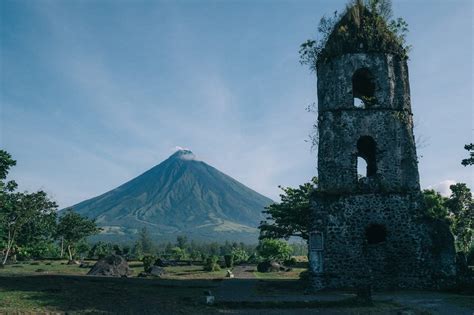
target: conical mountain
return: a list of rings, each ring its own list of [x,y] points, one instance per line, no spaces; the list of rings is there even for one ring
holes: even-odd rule
[[[256,242],[258,234],[257,226],[263,218],[262,211],[272,200],[256,192],[202,161],[197,160],[190,150],[179,150],[166,160],[137,177],[122,185],[97,197],[82,202],[72,207],[76,212],[96,220],[103,229],[103,233],[97,238],[124,241],[134,239],[139,230],[145,225],[155,240],[162,241],[174,240],[177,235],[187,235],[190,239],[214,241],[221,240]]]

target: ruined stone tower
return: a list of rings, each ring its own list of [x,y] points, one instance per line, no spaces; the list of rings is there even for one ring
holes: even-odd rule
[[[319,186],[313,197],[312,229],[310,235],[310,268],[314,285],[316,289],[370,286],[383,288],[440,286],[442,281],[454,274],[454,250],[451,235],[447,226],[425,217],[423,200],[420,190],[410,97],[407,62],[403,49],[383,23],[371,24],[373,16],[368,9],[357,5],[349,9],[336,25],[318,59],[317,69],[318,85],[318,129],[319,133],[318,164]],[[364,165],[362,176],[358,175],[357,169]]]

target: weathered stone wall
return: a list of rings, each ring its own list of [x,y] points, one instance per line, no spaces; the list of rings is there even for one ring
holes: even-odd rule
[[[348,109],[353,109],[352,77],[356,70],[363,68],[368,68],[374,76],[376,88],[375,92],[376,104],[372,107],[375,109],[389,109],[411,111],[408,70],[406,60],[399,57],[388,54],[375,53],[365,54],[360,53],[356,54],[346,54],[319,65],[317,70],[318,82],[318,109],[320,113],[327,110]]]
[[[442,286],[444,281],[454,274],[454,249],[452,245],[452,237],[443,243],[433,242],[432,234],[438,234],[441,228],[424,217],[422,194],[387,194],[375,193],[355,195],[327,195],[318,192],[313,205],[313,227],[324,234],[323,272],[318,272],[319,268],[310,256],[310,265],[314,275],[314,281],[317,288],[347,288],[370,284],[376,288],[417,288]],[[374,224],[382,226],[386,229],[386,238],[383,242],[372,244],[367,243],[366,229]],[[441,256],[444,259],[433,259]]]
[[[375,141],[377,146],[376,157],[377,173],[372,180],[374,184],[373,188],[383,192],[400,192],[410,190],[419,190],[419,179],[415,146],[412,131],[412,123],[411,116],[401,116],[399,111],[367,109],[356,109],[352,110],[333,110],[319,113],[319,136],[318,157],[319,189],[323,191],[343,193],[356,192],[362,188],[358,187],[357,166],[357,141],[362,136],[371,136]]]

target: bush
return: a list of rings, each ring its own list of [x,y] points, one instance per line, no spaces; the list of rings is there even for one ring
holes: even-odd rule
[[[219,258],[216,256],[211,256],[207,258],[203,269],[206,271],[212,272],[213,271],[219,271],[220,269],[220,267],[218,263]]]
[[[229,255],[224,255],[225,264],[227,268],[232,268],[234,265],[234,257],[231,253],[230,255],[228,254]]]
[[[283,261],[290,257],[291,249],[287,242],[281,240],[275,239],[264,239],[260,241],[260,242],[257,248],[258,253],[266,260],[270,260]]]
[[[291,258],[285,260],[284,263],[285,266],[295,266],[297,263],[297,259],[295,257],[291,257]]]
[[[469,250],[467,254],[467,262],[468,266],[474,266],[474,243],[472,243]]]
[[[233,257],[234,263],[235,264],[240,264],[248,261],[249,257],[249,254],[242,248],[233,248],[231,253]]]
[[[151,266],[153,266],[156,260],[156,257],[151,255],[145,255],[142,260],[145,272],[149,272],[147,271],[150,270]]]
[[[257,264],[263,261],[263,258],[258,255],[259,254],[253,253],[254,254],[250,255],[246,261],[251,264]]]

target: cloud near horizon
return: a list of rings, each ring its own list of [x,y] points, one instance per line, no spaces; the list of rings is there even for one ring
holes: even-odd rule
[[[443,196],[445,197],[449,197],[451,195],[451,191],[450,186],[455,184],[457,183],[456,181],[451,179],[447,179],[447,180],[442,181],[434,185],[427,187],[428,189],[432,189],[438,192]]]

